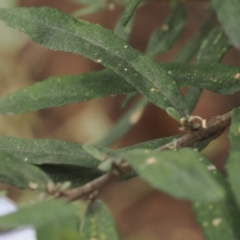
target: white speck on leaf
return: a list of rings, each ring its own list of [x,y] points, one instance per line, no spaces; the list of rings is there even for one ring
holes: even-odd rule
[[[216,170],[216,166],[212,165],[211,165],[206,168],[210,171],[212,170]]]
[[[38,184],[33,182],[29,182],[28,187],[29,185],[29,188],[33,190],[37,189],[38,185]]]
[[[164,31],[168,31],[169,29],[169,25],[165,24],[160,28]]]
[[[234,79],[240,79],[240,73],[237,73],[234,77]]]
[[[222,222],[222,219],[221,218],[217,218],[212,221],[212,225],[216,227]]]
[[[101,63],[102,61],[103,60],[99,59],[95,61],[98,63]]]
[[[128,48],[128,46],[126,45],[122,46],[125,48]]]
[[[135,111],[131,116],[129,120],[130,124],[134,125],[135,124],[138,122],[142,115],[143,111],[143,109],[138,109],[140,110]]]
[[[147,159],[146,160],[146,164],[149,165],[156,163],[157,160],[155,159],[157,158],[151,157]]]
[[[28,158],[26,157],[25,156],[24,161],[28,161]]]

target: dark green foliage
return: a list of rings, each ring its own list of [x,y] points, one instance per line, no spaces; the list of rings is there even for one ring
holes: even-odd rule
[[[134,48],[128,43],[135,22],[134,11],[138,6],[146,4],[145,1],[118,1],[127,7],[119,19],[113,32],[97,24],[93,24],[57,10],[45,7],[39,8],[26,8],[0,9],[0,19],[7,25],[27,34],[32,40],[46,48],[56,51],[64,51],[82,55],[106,67],[106,69],[75,76],[51,77],[43,81],[4,96],[0,100],[0,114],[15,114],[87,101],[92,99],[121,94],[128,94],[123,105],[125,106],[140,92],[142,97],[127,109],[102,140],[94,145],[90,145],[54,140],[29,139],[0,136],[0,181],[22,188],[35,189],[46,193],[39,203],[21,209],[17,212],[0,218],[0,229],[8,229],[29,225],[35,226],[39,240],[89,239],[114,240],[120,239],[113,218],[105,205],[96,199],[99,192],[105,185],[110,184],[107,180],[125,180],[137,176],[148,182],[151,186],[176,198],[187,200],[191,202],[198,222],[207,240],[233,240],[240,239],[240,217],[239,208],[240,204],[239,177],[240,112],[238,108],[232,110],[232,122],[230,132],[231,148],[227,166],[228,177],[224,176],[200,151],[221,133],[222,129],[184,145],[177,144],[190,135],[194,136],[195,131],[185,135],[172,136],[144,142],[124,148],[115,150],[104,148],[113,144],[121,138],[140,118],[150,101],[167,112],[172,117],[182,124],[183,118],[187,121],[201,96],[202,88],[221,94],[233,94],[240,90],[240,68],[219,63],[232,46],[240,48],[240,4],[238,0],[213,0],[209,15],[206,20],[179,52],[173,62],[159,63],[153,59],[157,55],[169,51],[177,41],[184,29],[187,16],[186,3],[171,1],[172,11],[162,24],[153,31],[148,42],[145,54]],[[78,15],[92,14],[116,3],[98,0],[73,0],[86,6],[73,14]],[[69,187],[79,187],[90,201],[86,205],[82,202],[73,204],[55,199],[63,194],[70,201],[71,190],[65,190]],[[170,149],[159,152],[159,148],[171,142]],[[182,96],[181,87],[189,87],[188,95]],[[220,26],[214,29],[216,17],[220,20]],[[129,167],[130,171],[121,172],[123,167]],[[204,124],[198,132],[207,131]],[[197,64],[188,64],[195,58]],[[178,149],[180,145],[189,148]]]

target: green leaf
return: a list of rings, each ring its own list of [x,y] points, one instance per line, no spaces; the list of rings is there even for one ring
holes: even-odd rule
[[[142,98],[129,109],[117,122],[108,132],[105,137],[104,137],[97,143],[95,144],[101,147],[105,147],[110,146],[113,144],[128,132],[131,127],[136,124],[141,117],[145,109],[148,104],[148,100],[146,98]]]
[[[150,56],[154,56],[158,54],[161,54],[171,49],[174,44],[180,35],[185,25],[186,19],[186,14],[185,5],[182,3],[178,3],[174,8],[172,12],[169,17],[165,20],[161,27],[155,30],[151,36],[147,48],[146,53]]]
[[[176,109],[182,117],[186,115],[184,99],[179,89],[174,83],[173,79],[157,62],[133,48],[110,31],[102,27],[73,17],[56,9],[43,8],[24,8],[0,9],[0,18],[8,25],[28,34],[34,41],[47,48],[58,51],[64,51],[78,53],[96,61],[111,69],[124,78],[129,83],[156,105],[163,108],[172,107]]]
[[[21,159],[17,157],[13,156],[8,153],[4,151],[0,150],[0,181],[9,184],[13,185],[20,188],[25,188],[43,190],[47,189],[47,185],[51,182],[51,179],[42,171],[36,167],[28,163],[21,161]]]
[[[178,112],[173,108],[170,107],[166,109],[167,114],[173,118],[174,119],[178,121],[179,121],[181,117],[180,116]]]
[[[135,18],[134,15],[132,17],[126,25],[127,26],[123,26],[122,23],[122,17],[119,18],[118,22],[117,22],[115,27],[114,32],[117,36],[126,41],[128,41],[130,37],[134,23]]]
[[[82,146],[83,150],[87,152],[88,154],[101,161],[102,161],[107,158],[107,156],[105,152],[104,153],[99,150],[100,149],[95,146],[90,144],[83,144]]]
[[[222,28],[217,28],[212,30],[211,30],[204,40],[202,42],[199,50],[197,55],[197,59],[196,60],[198,64],[201,63],[216,63],[220,62],[222,58],[229,49],[231,46],[228,39],[225,35],[222,30]],[[202,91],[202,89],[193,87],[191,88],[190,88],[185,97],[187,104],[188,111],[191,112],[193,111],[201,95]]]
[[[75,187],[83,185],[99,177],[105,173],[95,168],[91,168],[81,167],[74,165],[60,164],[56,165],[52,164],[43,164],[38,167],[41,169],[49,176],[50,176],[52,180],[56,183],[60,183],[69,182],[71,183],[70,187]]]
[[[203,156],[199,153],[191,149],[182,149],[178,151],[165,151],[157,152],[146,150],[134,150],[123,154],[124,159],[128,161],[137,173],[152,186],[157,189],[165,192],[177,198],[190,200],[193,201],[219,201],[224,197],[225,193],[224,189],[220,186],[216,180],[211,176],[207,170],[198,160]]]
[[[100,2],[99,0],[72,0],[70,1],[74,2],[87,5],[92,5],[96,4]]]
[[[103,97],[111,95],[112,96],[117,94],[128,93],[134,91],[132,87],[123,80],[124,79],[110,70],[104,70],[102,71],[95,72],[74,76],[51,77],[44,81],[37,83],[30,87],[19,90],[0,99],[0,113],[4,114],[7,113],[18,113],[52,107],[57,107],[72,103],[76,103],[89,100],[95,98]]]
[[[111,214],[107,208],[102,202],[98,201],[93,201],[89,206],[82,230],[82,238],[80,239],[87,240],[91,239],[108,240],[118,240],[120,239],[117,232],[114,220]]]
[[[205,39],[204,39],[198,52],[197,58],[197,62],[200,63],[216,63],[220,62],[222,58],[229,49],[231,45],[228,38],[226,36],[221,27],[220,27],[210,31],[210,32]]]
[[[70,103],[74,103],[88,100],[93,98],[124,93],[128,93],[135,92],[135,89],[124,81],[124,79],[108,69],[103,71],[74,77],[69,77],[69,82],[65,77],[51,78],[49,80],[36,84],[32,87],[20,90],[6,96],[0,99],[0,114],[13,113],[15,114],[33,110],[38,110],[43,108],[63,106]],[[240,69],[236,67],[220,64],[204,64],[192,65],[177,63],[164,63],[160,66],[167,71],[175,80],[179,87],[190,86],[202,88],[221,94],[232,94],[239,90],[240,90]],[[96,80],[98,75],[99,74],[101,81]],[[47,89],[53,89],[49,92]],[[55,81],[60,78],[59,82]]]
[[[224,30],[234,46],[238,48],[240,48],[240,34],[239,30],[240,22],[240,1],[238,0],[230,0],[226,1],[220,0],[212,0],[212,2],[213,6],[217,13],[219,19],[224,29]]]
[[[197,52],[203,40],[209,32],[213,26],[215,19],[215,14],[210,14],[210,15],[203,24],[200,29],[194,37],[187,42],[177,55],[175,59],[175,62],[180,62],[185,63],[190,62]],[[201,89],[195,87],[191,87],[185,96],[187,111],[190,115],[191,114],[195,107],[201,95]]]
[[[226,177],[222,175],[213,164],[206,159],[203,156],[200,160],[203,165],[208,169],[213,178],[224,188],[226,193],[226,197],[221,201],[217,202],[196,202],[193,204],[193,208],[198,221],[207,239],[212,240],[234,240],[239,239],[240,233],[239,224],[240,226],[240,213],[238,207],[235,202],[231,192],[229,184],[226,179]]]
[[[174,60],[176,62],[186,63],[188,62],[194,57],[198,50],[203,40],[212,28],[214,24],[215,20],[215,14],[211,14],[206,20],[202,26],[199,32],[195,34],[195,35],[180,51]]]
[[[239,207],[240,207],[240,193],[239,189],[240,177],[239,173],[240,169],[239,157],[240,151],[239,147],[240,137],[240,110],[239,108],[235,108],[232,112],[232,117],[229,138],[230,136],[231,144],[230,155],[227,161],[226,168],[227,168],[228,176],[229,181]]]
[[[37,230],[38,240],[60,240],[69,239],[69,236],[74,236],[73,240],[79,239],[79,232],[78,234],[78,238],[76,238],[78,229],[78,223],[76,215],[76,208],[71,205],[64,202],[55,200],[49,201],[36,204],[26,207],[20,209],[16,212],[4,216],[0,218],[0,227],[3,229],[7,229],[26,226],[33,225]]]
[[[123,100],[121,105],[121,109],[125,109],[132,100],[136,97],[138,93],[134,91],[135,92],[132,92],[126,95],[124,100]]]
[[[197,87],[205,89],[221,94],[232,94],[240,89],[240,68],[235,67],[222,64],[203,64],[191,65],[176,63],[166,63],[163,67],[169,74],[173,76],[180,88],[181,87],[188,86]]]
[[[135,10],[141,1],[142,0],[129,0],[127,5],[123,14],[122,23],[125,26],[127,24],[134,13]]]
[[[190,87],[188,91],[185,96],[185,97],[187,104],[187,108],[189,113],[192,113],[196,106],[200,98],[202,93],[202,89],[200,88],[194,87]]]
[[[97,4],[93,4],[88,6],[84,8],[79,9],[72,13],[72,15],[76,16],[80,17],[78,16],[83,16],[93,14],[98,12],[107,8],[107,5],[104,3],[95,3]]]
[[[99,164],[99,160],[90,155],[84,150],[80,144],[69,142],[54,140],[40,140],[32,139],[16,138],[4,136],[0,136],[0,149],[5,151],[11,153],[12,156],[22,160],[22,162],[29,162],[35,164],[63,164],[79,166],[84,167],[95,167]]]
[[[71,182],[71,187],[79,186],[87,183],[99,177],[105,173],[96,168],[88,168],[75,165],[59,164],[51,164],[42,164],[38,167],[40,168],[51,177],[52,180],[56,183],[60,182],[61,183],[68,181]],[[114,157],[119,157],[123,153],[135,149],[150,149],[154,150],[168,143],[174,139],[180,138],[179,134],[178,136],[167,137],[144,142],[127,147],[115,150],[96,148],[101,153],[103,152],[109,156],[109,160],[111,157],[114,161]],[[200,151],[205,148],[210,141],[211,140],[207,141],[201,142],[194,144],[194,148]]]

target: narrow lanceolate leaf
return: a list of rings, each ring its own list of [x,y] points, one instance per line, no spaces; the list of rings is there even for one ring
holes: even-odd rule
[[[203,157],[199,159],[209,172],[216,181],[224,188],[226,193],[226,197],[222,200],[217,202],[197,202],[193,203],[193,207],[197,220],[201,227],[207,240],[234,240],[239,239],[240,233],[239,224],[240,226],[240,213],[233,196],[228,182],[227,183],[226,177],[221,174],[213,164],[209,162],[206,158]]]
[[[213,29],[207,36],[203,41],[197,55],[197,62],[200,63],[216,63],[220,62],[222,58],[229,49],[231,46],[229,40],[223,31],[223,30],[220,26],[219,28]]]
[[[168,71],[169,74],[173,76],[179,86],[179,87],[188,86],[197,87],[205,89],[221,94],[232,94],[240,89],[240,68],[235,67],[222,64],[201,64],[191,65],[175,63],[166,63],[163,68]]]
[[[78,222],[76,216],[76,208],[69,204],[60,201],[52,200],[51,201],[39,203],[26,207],[22,208],[16,212],[5,216],[0,218],[0,225],[1,229],[7,229],[21,227],[30,225],[35,227],[37,231],[37,235],[39,240],[48,240],[57,239],[62,240],[67,239],[71,236],[71,239],[75,240],[79,239],[79,232],[77,239],[76,237],[78,230]],[[74,239],[72,236],[75,236]]]
[[[183,47],[174,60],[176,62],[186,63],[188,62],[194,57],[198,50],[203,40],[209,32],[213,26],[215,21],[215,15],[213,14],[211,14],[204,23],[201,28],[199,32]]]
[[[102,72],[90,73],[83,76],[69,77],[69,82],[66,77],[51,78],[46,81],[38,83],[31,87],[17,91],[0,99],[0,114],[12,113],[15,114],[33,110],[37,110],[45,108],[62,106],[67,104],[79,102],[103,96],[135,92],[135,88],[125,82],[123,78],[110,70],[103,70]],[[221,94],[232,94],[235,92],[240,90],[240,69],[236,67],[220,64],[204,64],[192,65],[176,63],[165,63],[160,66],[174,78],[179,87],[190,86],[202,88]],[[98,81],[97,75],[99,74],[101,81]],[[58,78],[61,81],[57,81]]]
[[[197,63],[216,63],[220,62],[223,57],[227,51],[228,51],[231,46],[228,39],[222,29],[223,28],[217,28],[210,31],[210,32],[202,42],[196,58]],[[186,99],[188,111],[191,112],[193,111],[200,97],[202,92],[202,88],[197,88],[193,87],[191,88],[190,88],[185,97]]]
[[[175,59],[175,62],[179,62],[184,63],[190,62],[192,59],[196,54],[202,42],[202,41],[211,29],[213,26],[215,19],[215,15],[211,14],[203,24],[198,33],[188,42],[185,45],[178,54]],[[201,95],[201,89],[195,87],[191,87],[185,97],[186,103],[187,113],[188,111],[190,115],[194,109],[197,102]]]
[[[217,13],[219,19],[224,29],[224,30],[234,46],[238,48],[240,48],[240,34],[239,30],[240,22],[240,1],[238,0],[230,0],[226,1],[218,0],[212,0],[212,2],[213,6]]]
[[[114,31],[115,34],[122,39],[126,41],[128,41],[130,37],[134,23],[135,18],[134,15],[132,17],[126,25],[127,26],[123,26],[122,23],[122,17],[120,17],[116,24]]]
[[[30,87],[22,89],[14,93],[8,95],[0,99],[0,114],[13,113],[13,114],[53,107],[59,107],[67,104],[85,101],[95,98],[103,97],[105,96],[128,93],[133,91],[132,85],[127,84],[122,77],[110,70],[105,70],[101,71],[74,76],[51,77],[44,81],[37,83]]]
[[[181,3],[178,3],[174,8],[172,12],[169,17],[165,20],[161,27],[155,30],[151,36],[147,47],[146,54],[151,55],[149,56],[154,56],[158,54],[161,54],[171,49],[174,44],[180,35],[185,25],[186,19],[186,14],[185,5]]]
[[[123,15],[122,24],[125,26],[133,15],[136,8],[141,1],[142,0],[129,0],[127,5],[126,6],[125,10]]]
[[[99,3],[93,4],[88,6],[75,11],[71,14],[78,17],[87,15],[96,13],[107,8],[107,5],[105,3],[99,2],[101,3],[97,2]]]
[[[0,182],[4,182],[5,183],[10,184],[19,188],[23,188],[36,189],[42,190],[47,189],[47,184],[51,183],[51,179],[42,171],[38,168],[28,163],[21,161],[16,155],[16,157],[4,151],[0,150]]]
[[[231,142],[231,146],[230,155],[227,161],[227,165],[226,166],[228,174],[229,181],[231,185],[231,187],[236,198],[237,202],[240,208],[240,190],[239,192],[240,176],[239,174],[240,168],[239,156],[240,152],[239,146],[240,138],[240,109],[238,108],[237,108],[232,111],[232,118],[231,122],[230,135],[229,135]]]
[[[202,156],[201,154],[191,149],[182,149],[178,151],[167,151],[157,152],[146,150],[135,150],[127,152],[123,156],[131,165],[138,174],[155,188],[165,192],[177,198],[186,199],[193,201],[219,201],[224,197],[225,193],[224,189],[220,186],[216,180],[212,178],[212,177],[207,170],[199,161]]]
[[[91,203],[87,212],[83,227],[82,226],[81,236],[83,240],[95,239],[104,240],[116,240],[120,239],[117,232],[114,220],[111,214],[107,208],[103,203],[99,201],[96,201]]]
[[[84,150],[80,144],[55,140],[40,140],[32,139],[16,138],[4,136],[0,136],[0,150],[3,150],[9,153],[15,157],[25,162],[29,162],[35,164],[61,164],[74,165],[84,167],[95,167],[99,164],[99,160],[95,158]]]
[[[186,116],[184,99],[179,89],[174,83],[173,79],[159,64],[149,57],[141,53],[127,44],[126,42],[118,37],[110,31],[98,25],[81,20],[75,18],[58,10],[44,7],[42,8],[26,8],[4,9],[0,9],[0,19],[4,21],[7,25],[15,28],[27,34],[36,42],[47,48],[58,51],[64,51],[78,53],[108,67],[121,76],[156,105],[163,108],[172,107],[176,109],[182,116]]]

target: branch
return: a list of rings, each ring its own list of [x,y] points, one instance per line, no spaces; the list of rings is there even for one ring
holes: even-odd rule
[[[129,173],[133,171],[130,165],[123,160],[122,159],[122,163],[118,165],[114,165],[111,171],[100,177],[82,186],[67,190],[63,192],[58,193],[55,197],[61,198],[65,198],[70,201],[73,201],[79,199],[92,199],[96,198],[101,190],[105,187],[112,183],[120,180]],[[181,137],[171,142],[160,147],[155,151],[160,151],[170,149],[178,149],[186,147],[192,147],[196,142],[204,140],[209,139],[209,138],[214,139],[221,135],[226,128],[230,126],[231,120],[231,112],[226,113],[226,114],[212,118],[207,124],[207,128],[201,128],[195,131],[188,133]]]

